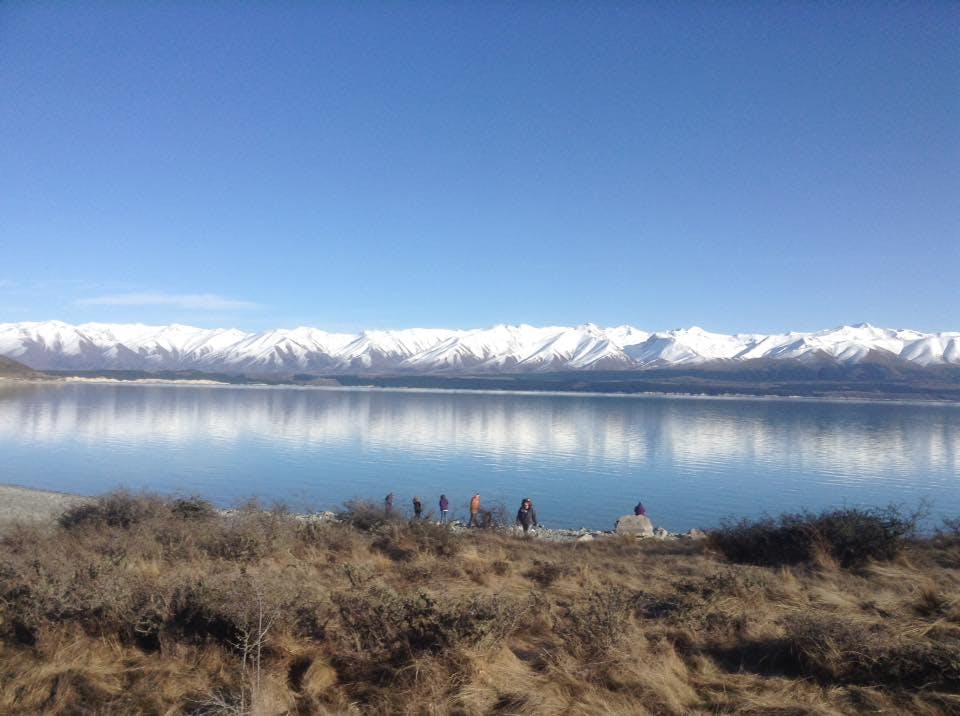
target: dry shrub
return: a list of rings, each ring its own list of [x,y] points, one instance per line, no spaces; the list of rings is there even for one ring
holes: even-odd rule
[[[402,517],[396,509],[388,514],[383,506],[365,500],[351,500],[346,502],[337,515],[338,520],[362,532],[376,532],[386,525],[402,521]]]
[[[405,529],[405,533],[413,543],[418,552],[433,555],[437,557],[446,558],[454,557],[460,552],[463,541],[462,536],[455,533],[446,525],[440,525],[427,521],[422,520],[409,523]]]
[[[413,560],[418,555],[413,546],[399,534],[393,534],[384,534],[376,538],[371,544],[371,549],[381,553],[385,555],[393,561],[398,562],[408,562]]]
[[[619,643],[624,636],[634,607],[635,596],[622,589],[603,589],[593,591],[581,597],[567,608],[564,618],[556,627],[557,634],[563,639],[566,649],[583,658],[599,658]]]
[[[349,526],[338,522],[312,519],[298,520],[295,529],[295,537],[300,546],[317,549],[326,552],[330,560],[342,564],[342,559],[350,557],[359,550],[366,548],[365,535]]]
[[[548,588],[557,580],[562,577],[571,575],[573,571],[572,567],[568,564],[548,561],[543,561],[535,559],[531,568],[524,572],[524,576],[530,579],[544,589]]]
[[[297,520],[282,510],[265,511],[247,508],[227,519],[218,522],[215,529],[206,533],[206,538],[199,547],[210,557],[239,562],[254,562],[282,549],[291,547],[298,539],[298,531],[300,527]]]
[[[960,547],[952,537],[910,541],[898,560],[855,571],[826,569],[811,562],[779,569],[719,562],[699,545],[598,540],[588,545],[564,545],[476,530],[461,534],[434,525],[356,513],[360,530],[347,523],[306,520],[255,505],[224,515],[199,501],[122,496],[107,496],[91,510],[54,525],[9,527],[0,538],[0,713],[407,713],[411,714],[844,713],[866,710],[926,714],[960,711],[957,645],[960,640]],[[813,544],[839,564],[845,529],[822,528]],[[410,553],[402,562],[383,556],[395,548]]]
[[[201,546],[208,556],[221,559],[240,562],[252,562],[263,558],[273,550],[269,534],[262,529],[258,519],[244,514],[231,520],[222,529],[209,536],[209,540]]]
[[[321,639],[333,614],[331,605],[310,592],[307,585],[284,574],[252,575],[242,571],[232,574],[207,576],[176,586],[172,592],[167,620],[162,628],[169,633],[202,641],[212,641],[224,646],[234,647],[241,642],[245,635],[253,632],[257,623],[269,621],[275,630],[281,630],[306,638]]]
[[[81,504],[67,509],[58,520],[61,527],[68,529],[110,527],[127,529],[148,519],[159,516],[169,511],[167,504],[157,496],[146,494],[137,495],[120,490],[99,497],[94,502]]]
[[[956,538],[960,537],[960,517],[952,518],[948,517],[944,517],[940,526],[937,530],[938,535],[949,538]]]
[[[881,624],[868,624],[830,616],[806,614],[787,619],[785,645],[803,672],[829,682],[900,687],[945,687],[954,689],[960,686],[960,639],[955,637],[947,641],[935,641],[898,633]]]
[[[447,525],[437,525],[426,521],[416,520],[408,523],[397,521],[386,522],[371,530],[377,536],[371,543],[371,549],[383,554],[395,562],[411,562],[419,556],[447,558],[455,556],[460,550],[463,537],[453,532]]]
[[[67,543],[56,540],[52,548],[36,554],[32,558],[9,559],[0,564],[0,603],[4,617],[0,624],[7,637],[24,644],[34,644],[38,632],[44,625],[68,622],[79,625],[90,634],[121,633],[128,637],[142,605],[149,600],[150,582],[131,579],[122,566],[98,556],[87,553],[72,554]]]
[[[860,566],[871,560],[890,560],[900,552],[906,539],[915,533],[918,515],[904,515],[895,505],[884,508],[872,509],[850,508],[826,511],[816,514],[807,512],[782,515],[778,518],[768,518],[725,523],[718,529],[709,534],[709,544],[731,561],[743,563],[776,566],[811,561],[817,557],[818,552],[828,555],[843,567]]]
[[[732,628],[741,628],[747,609],[757,609],[767,598],[767,592],[778,589],[776,578],[767,571],[756,567],[737,567],[720,569],[695,578],[677,580],[668,594],[652,594],[642,590],[635,593],[632,598],[634,613],[639,617],[649,620],[662,620],[674,625],[715,632],[727,632]]]
[[[208,519],[216,516],[216,510],[209,501],[197,496],[175,499],[170,505],[170,509],[173,515],[182,519]]]
[[[475,644],[489,638],[502,637],[514,629],[523,605],[500,597],[437,598],[423,591],[406,594],[381,585],[369,585],[362,589],[334,594],[332,600],[338,609],[341,628],[340,637],[345,652],[352,656],[341,662],[354,677],[358,669],[369,677],[369,669],[382,672],[384,668],[392,675],[396,669],[410,662],[414,657],[426,653],[439,653],[457,644]]]

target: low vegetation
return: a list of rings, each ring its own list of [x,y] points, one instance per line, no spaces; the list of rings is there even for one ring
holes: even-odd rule
[[[728,559],[742,563],[777,566],[824,559],[834,560],[844,567],[861,566],[872,560],[891,560],[900,552],[906,539],[915,535],[919,515],[905,515],[894,506],[874,509],[850,508],[826,511],[816,514],[807,512],[782,515],[778,518],[768,518],[756,521],[745,520],[735,523],[726,523],[710,535],[711,544]]]
[[[893,511],[844,511],[728,525],[705,541],[643,542],[613,537],[584,543],[552,543],[476,529],[464,535],[429,523],[410,523],[361,502],[345,508],[340,521],[308,519],[253,504],[225,516],[200,499],[174,500],[117,493],[68,511],[56,524],[7,526],[0,535],[0,714],[638,714],[745,713],[749,714],[960,713],[960,531],[949,521],[935,538],[920,540],[911,534],[911,519]]]

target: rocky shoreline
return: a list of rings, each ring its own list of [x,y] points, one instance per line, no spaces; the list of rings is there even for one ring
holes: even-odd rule
[[[551,528],[542,526],[533,528],[525,535],[519,527],[503,526],[488,528],[492,532],[516,535],[551,542],[587,542],[599,539],[632,536],[636,538],[665,541],[678,540],[700,540],[707,535],[697,528],[684,533],[671,532],[662,527],[655,527],[647,517],[630,515],[621,518],[612,530]],[[38,521],[54,519],[66,509],[89,501],[94,498],[80,495],[9,485],[0,485],[0,524],[21,521]],[[337,513],[327,511],[316,513],[298,514],[296,518],[309,521],[338,521]],[[454,532],[461,533],[477,528],[469,528],[463,521],[455,520],[449,524]],[[227,515],[232,514],[235,510],[225,509],[220,513]]]
[[[613,530],[598,530],[582,527],[578,529],[551,528],[540,525],[532,528],[526,533],[518,526],[498,526],[487,528],[472,528],[460,520],[454,520],[449,523],[451,530],[456,533],[464,533],[476,530],[509,535],[519,536],[551,542],[586,542],[602,539],[630,537],[662,541],[683,540],[700,540],[706,538],[706,532],[695,528],[683,533],[671,532],[662,527],[654,527],[648,517],[629,515],[620,518]],[[337,514],[330,511],[295,515],[298,519],[309,521],[339,521]],[[222,514],[232,514],[235,510],[221,510]]]

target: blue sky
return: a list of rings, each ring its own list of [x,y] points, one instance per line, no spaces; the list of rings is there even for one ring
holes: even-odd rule
[[[342,330],[428,326],[471,327],[499,323],[636,325],[651,329],[696,325],[725,332],[814,329],[858,321],[931,330],[960,329],[960,9],[956,2],[868,3],[685,2],[565,3],[266,3],[10,2],[0,3],[0,321],[42,320],[175,322],[256,329],[303,324]]]

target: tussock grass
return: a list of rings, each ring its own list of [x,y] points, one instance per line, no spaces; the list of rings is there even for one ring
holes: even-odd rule
[[[754,714],[957,713],[960,704],[960,538],[949,524],[931,540],[898,538],[895,545],[853,557],[836,545],[859,544],[860,514],[807,542],[802,560],[750,560],[775,564],[742,564],[724,557],[717,543],[651,543],[613,538],[584,543],[551,543],[477,530],[462,535],[426,522],[409,522],[358,502],[344,510],[343,522],[320,522],[252,504],[227,516],[217,513],[205,502],[116,493],[66,513],[57,524],[17,526],[0,535],[0,713],[101,714],[644,714],[737,713]],[[732,535],[748,546],[758,543],[753,528]],[[788,519],[767,524],[775,530],[795,525]]]

